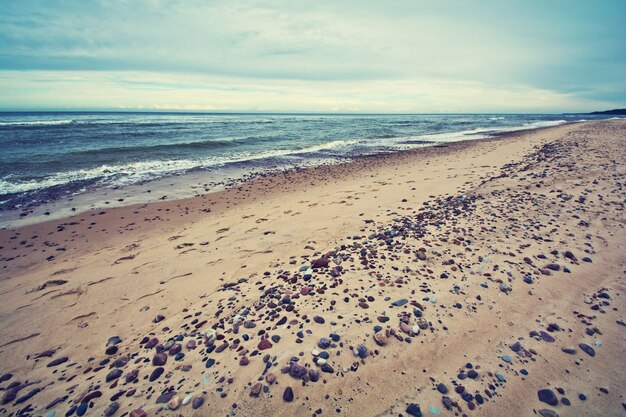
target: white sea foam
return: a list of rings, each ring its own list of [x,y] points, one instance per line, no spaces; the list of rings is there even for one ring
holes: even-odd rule
[[[84,169],[58,173],[42,179],[27,181],[11,181],[11,176],[0,179],[0,194],[10,194],[34,191],[79,181],[100,180],[106,184],[118,186],[127,185],[199,168],[210,168],[235,163],[316,152],[350,146],[358,141],[337,140],[328,143],[297,149],[274,150],[255,153],[242,152],[223,157],[212,157],[200,159],[185,159],[164,161],[154,160],[115,165],[104,165],[89,169]]]
[[[511,126],[487,128],[478,128],[454,132],[449,132],[432,134],[418,135],[412,137],[409,139],[418,140],[428,140],[436,142],[452,142],[466,140],[472,140],[485,138],[493,134],[546,127],[562,125],[568,122],[565,120],[556,120],[554,121],[538,121],[525,123],[520,126]]]
[[[74,120],[69,119],[67,120],[45,120],[23,121],[0,121],[0,126],[39,126],[60,125],[65,125],[69,124],[74,123]]]

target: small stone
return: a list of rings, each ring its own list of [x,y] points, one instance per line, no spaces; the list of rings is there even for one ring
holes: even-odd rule
[[[250,396],[254,397],[258,397],[259,396],[262,389],[262,383],[258,382],[251,387]]]
[[[271,342],[267,339],[262,339],[259,343],[257,347],[260,350],[265,350],[270,348],[273,346]]]
[[[327,258],[322,257],[313,261],[311,265],[312,268],[325,268],[329,266],[329,259]]]
[[[448,393],[448,389],[446,385],[442,383],[441,383],[437,385],[437,390],[442,394],[446,394]]]
[[[106,346],[114,345],[118,344],[122,342],[122,339],[118,336],[114,336],[109,338],[106,344]]]
[[[595,350],[590,346],[584,343],[580,343],[582,344],[579,344],[580,349],[582,350],[590,356],[593,357],[595,356]]]
[[[192,409],[194,409],[194,410],[199,408],[203,405],[204,401],[205,401],[203,396],[199,396],[192,399]]]
[[[392,303],[393,306],[399,307],[404,305],[408,303],[408,299],[404,298],[402,299],[400,299]]]
[[[283,395],[283,400],[286,402],[292,402],[294,398],[294,393],[291,387],[287,387],[284,392]]]
[[[387,343],[387,339],[386,335],[382,332],[376,332],[373,337],[375,342],[380,346],[385,346]]]
[[[323,317],[319,316],[315,316],[313,319],[316,323],[320,324],[324,324],[325,323],[325,319]]]
[[[240,359],[239,364],[241,366],[246,366],[250,363],[249,358],[244,356]]]
[[[105,377],[106,382],[110,382],[114,380],[119,378],[122,374],[123,371],[120,369],[114,369],[107,374],[106,379]]]
[[[558,413],[555,412],[555,411],[548,409],[541,409],[537,412],[543,417],[559,417]]]
[[[539,335],[543,341],[551,343],[555,342],[555,338],[548,333],[542,330],[542,331],[539,332]]]
[[[167,362],[167,354],[163,352],[155,354],[152,360],[152,364],[155,366],[162,366],[166,364]]]
[[[146,412],[139,408],[138,409],[132,410],[130,413],[130,417],[147,417],[147,416]]]
[[[181,400],[179,396],[174,396],[168,403],[168,405],[171,410],[175,410],[179,408],[181,404]]]
[[[276,375],[273,373],[268,373],[265,378],[266,382],[271,385],[272,384],[275,382],[276,382]]]
[[[412,403],[407,406],[406,411],[408,414],[414,417],[423,417],[419,404]]]
[[[54,367],[64,363],[68,361],[69,358],[67,357],[62,357],[54,360],[49,363],[48,363],[47,367]]]
[[[576,354],[576,349],[573,347],[563,347],[561,350],[565,353],[566,353],[571,355]]]
[[[111,402],[104,411],[104,416],[106,417],[110,417],[114,415],[119,408],[119,403],[114,401],[115,402]]]
[[[156,368],[155,368],[153,372],[151,374],[149,378],[149,381],[152,382],[159,378],[164,371],[164,368],[160,367]]]
[[[539,401],[546,403],[552,406],[556,406],[559,402],[554,392],[550,389],[542,389],[538,391],[538,397]]]

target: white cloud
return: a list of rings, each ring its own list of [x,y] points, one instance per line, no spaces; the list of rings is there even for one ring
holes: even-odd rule
[[[525,86],[497,87],[477,82],[428,79],[414,80],[380,80],[326,81],[240,78],[145,72],[85,72],[51,71],[8,72],[0,72],[0,88],[3,92],[2,106],[23,109],[33,108],[98,109],[141,109],[207,111],[326,112],[415,113],[424,112],[533,112],[586,111],[590,109],[610,107],[611,103],[579,98],[573,95]]]

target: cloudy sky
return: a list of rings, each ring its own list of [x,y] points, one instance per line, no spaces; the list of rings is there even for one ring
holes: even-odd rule
[[[177,110],[319,112],[545,112],[586,111],[626,106],[626,1],[618,0],[510,0],[506,1],[386,0],[244,1],[106,0],[0,0],[0,110],[72,109],[77,110]]]

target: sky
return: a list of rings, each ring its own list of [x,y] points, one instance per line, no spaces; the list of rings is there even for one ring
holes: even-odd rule
[[[355,0],[276,1],[232,0],[225,1],[129,0],[0,0],[0,110],[143,110],[388,113],[582,112],[626,107],[626,1],[620,0],[474,0],[393,0],[381,1]]]

